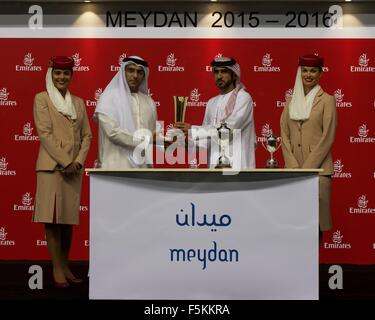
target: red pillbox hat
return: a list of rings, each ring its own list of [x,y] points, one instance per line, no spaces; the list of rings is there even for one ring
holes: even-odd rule
[[[324,61],[323,57],[313,54],[305,54],[307,55],[300,56],[299,59],[298,65],[301,66],[316,67],[320,67],[321,69],[324,65]]]
[[[52,58],[51,56],[49,63],[49,67],[55,68],[58,69],[73,69],[74,65],[74,61],[73,58],[66,56],[53,56]]]

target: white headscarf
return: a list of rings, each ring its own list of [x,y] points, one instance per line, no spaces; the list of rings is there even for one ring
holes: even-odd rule
[[[134,64],[144,69],[145,74],[144,78],[139,88],[139,91],[148,96],[148,84],[149,68],[137,63],[133,61],[124,61],[121,65],[119,70],[109,83],[100,97],[94,115],[94,119],[97,119],[97,115],[101,113],[109,117],[117,123],[120,128],[133,135],[137,129],[135,118],[134,120],[131,92],[125,76],[125,69],[127,65]],[[143,161],[137,157],[130,148],[121,148],[121,152],[130,162],[135,167]],[[130,56],[127,58],[132,58],[144,61],[141,57],[135,56]]]
[[[148,84],[149,68],[131,61],[122,62],[119,70],[109,83],[100,97],[94,114],[101,113],[106,115],[118,123],[119,127],[127,131],[131,134],[137,129],[132,111],[133,107],[132,108],[131,92],[125,76],[125,67],[130,64],[135,64],[140,67],[142,67],[145,73],[145,76],[138,90],[148,96]],[[131,56],[127,58],[132,58],[144,61],[143,59],[137,56]]]
[[[295,120],[306,120],[309,118],[315,97],[321,88],[319,84],[318,84],[305,96],[302,80],[302,66],[298,66],[297,73],[293,93],[292,99],[289,106],[289,113],[290,119]]]
[[[64,98],[58,89],[57,89],[53,83],[52,76],[52,67],[49,67],[47,71],[46,78],[46,87],[49,97],[56,108],[60,113],[69,117],[73,120],[77,118],[77,116],[75,108],[72,102],[71,96],[69,91],[68,89],[66,93]]]
[[[246,90],[245,86],[242,84],[241,80],[241,76],[240,65],[233,59],[228,57],[224,57],[223,56],[219,57],[215,57],[215,59],[211,62],[211,66],[213,62],[231,62],[231,61],[235,62],[234,64],[230,65],[223,66],[223,67],[228,69],[234,72],[234,73],[237,77],[235,84],[235,87],[230,96],[225,107],[222,119],[219,121],[224,122],[225,122],[228,117],[233,113],[234,108],[238,93],[241,89],[242,89]],[[215,66],[213,66],[212,70],[214,71],[215,70]]]

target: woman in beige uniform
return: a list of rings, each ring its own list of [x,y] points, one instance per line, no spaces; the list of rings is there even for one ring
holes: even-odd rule
[[[325,170],[319,174],[319,221],[320,229],[319,235],[321,241],[323,232],[332,228],[330,208],[331,176],[333,173],[333,165],[331,152],[331,148],[334,141],[337,124],[336,102],[334,97],[323,91],[319,84],[320,79],[324,62],[322,57],[313,54],[310,54],[299,57],[299,64],[292,99],[288,100],[285,107],[280,120],[282,143],[282,148],[286,168],[321,168]]]
[[[85,106],[81,98],[71,95],[68,89],[73,73],[74,60],[70,57],[57,56],[51,58],[46,77],[46,91],[36,94],[34,102],[34,119],[40,140],[40,147],[36,165],[37,177],[37,187],[33,222],[44,223],[48,248],[52,261],[55,286],[59,288],[66,288],[71,283],[80,283],[83,281],[75,277],[69,268],[68,260],[72,235],[72,225],[79,223],[79,212],[82,175],[84,162],[89,149],[92,136]]]

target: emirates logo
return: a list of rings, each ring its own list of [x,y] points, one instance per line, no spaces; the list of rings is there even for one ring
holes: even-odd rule
[[[32,58],[32,54],[31,53],[27,53],[24,58],[24,65],[27,66],[32,66],[33,64],[33,62],[34,58]]]
[[[158,71],[161,72],[184,72],[185,70],[183,66],[178,66],[175,62],[179,59],[176,58],[174,53],[171,53],[167,56],[166,61],[166,65],[163,66],[161,65],[158,66]]]
[[[16,134],[14,136],[14,140],[17,141],[39,141],[39,137],[33,135],[33,130],[34,128],[32,127],[30,122],[28,122],[24,124],[22,128],[22,135]]]
[[[81,62],[82,58],[79,57],[79,53],[74,53],[76,54],[72,55],[73,60],[74,58],[74,63],[75,67],[79,67]]]
[[[6,88],[2,88],[1,90],[0,88],[0,100],[5,101],[9,100],[8,99],[9,93],[8,93]]]
[[[1,171],[5,171],[7,170],[8,162],[6,162],[6,158],[5,157],[1,157],[3,158],[0,158],[0,169]]]
[[[31,123],[29,122],[27,123],[23,126],[23,134],[27,136],[31,136],[32,135],[33,127],[31,127]]]
[[[6,240],[7,232],[6,234],[5,229],[6,228],[2,227],[0,229],[0,240],[2,241]]]
[[[344,249],[348,250],[351,249],[351,244],[349,243],[344,243],[343,240],[343,236],[340,231],[340,230],[335,231],[337,232],[333,232],[332,237],[332,243],[329,243],[325,242],[324,244],[324,248],[327,249]]]
[[[280,66],[273,66],[272,63],[273,60],[270,53],[266,53],[262,58],[261,63],[262,61],[262,65],[260,66],[254,65],[253,68],[254,72],[281,72],[281,70]]]
[[[350,66],[350,71],[353,72],[375,72],[375,67],[371,66],[369,66],[369,60],[371,59],[367,58],[367,53],[364,53],[360,55],[358,59],[358,66]]]
[[[337,231],[333,233],[332,238],[332,242],[334,243],[341,244],[342,242],[343,235],[341,235],[341,233],[338,229]]]
[[[334,173],[332,177],[334,178],[345,179],[351,179],[352,177],[352,173],[350,172],[345,172],[343,168],[344,168],[344,164],[343,164],[341,159],[337,159],[339,160],[334,161],[333,165]]]
[[[364,54],[360,55],[358,62],[359,66],[363,67],[367,67],[368,65],[369,59],[367,58],[367,54],[363,53]]]
[[[375,214],[375,208],[372,208],[368,206],[368,202],[366,195],[360,195],[362,196],[358,197],[357,203],[357,207],[349,207],[349,213],[352,214]]]
[[[196,88],[192,90],[190,96],[190,100],[194,102],[199,102],[200,96],[200,94],[198,88]]]
[[[366,195],[363,195],[358,198],[358,202],[357,203],[359,208],[366,209],[367,207],[368,200],[366,199]]]
[[[350,143],[375,143],[375,137],[373,137],[369,136],[369,129],[367,129],[367,124],[362,124],[358,129],[358,137],[356,137],[350,136]]]
[[[343,108],[348,108],[352,107],[352,102],[346,101],[344,101],[344,95],[341,88],[339,89],[337,89],[334,93],[334,95],[336,99],[336,107]]]
[[[166,61],[166,65],[170,67],[172,67],[176,66],[177,57],[176,59],[174,53],[170,53],[167,57]]]
[[[265,67],[270,67],[272,63],[273,58],[272,60],[271,57],[269,53],[267,53],[263,56],[262,61],[262,65]]]
[[[266,124],[262,126],[262,130],[261,133],[263,137],[267,138],[273,135],[273,132],[269,124]]]
[[[342,173],[342,172],[344,165],[342,163],[341,159],[339,159],[335,161],[334,164],[334,172],[337,173]]]
[[[344,95],[342,92],[342,89],[337,89],[334,93],[335,99],[336,97],[336,102],[341,103],[343,101]]]
[[[22,197],[22,204],[26,206],[30,206],[32,202],[33,198],[30,196],[30,192],[25,193]]]
[[[368,134],[369,130],[368,128],[367,130],[367,125],[365,124],[363,124],[359,127],[358,132],[358,136],[364,138],[366,138]]]

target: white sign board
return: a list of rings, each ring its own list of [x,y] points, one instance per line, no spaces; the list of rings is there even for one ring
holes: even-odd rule
[[[152,180],[115,176],[90,174],[90,184],[90,299],[288,299],[318,299],[318,176],[263,181],[209,182],[185,182]]]

